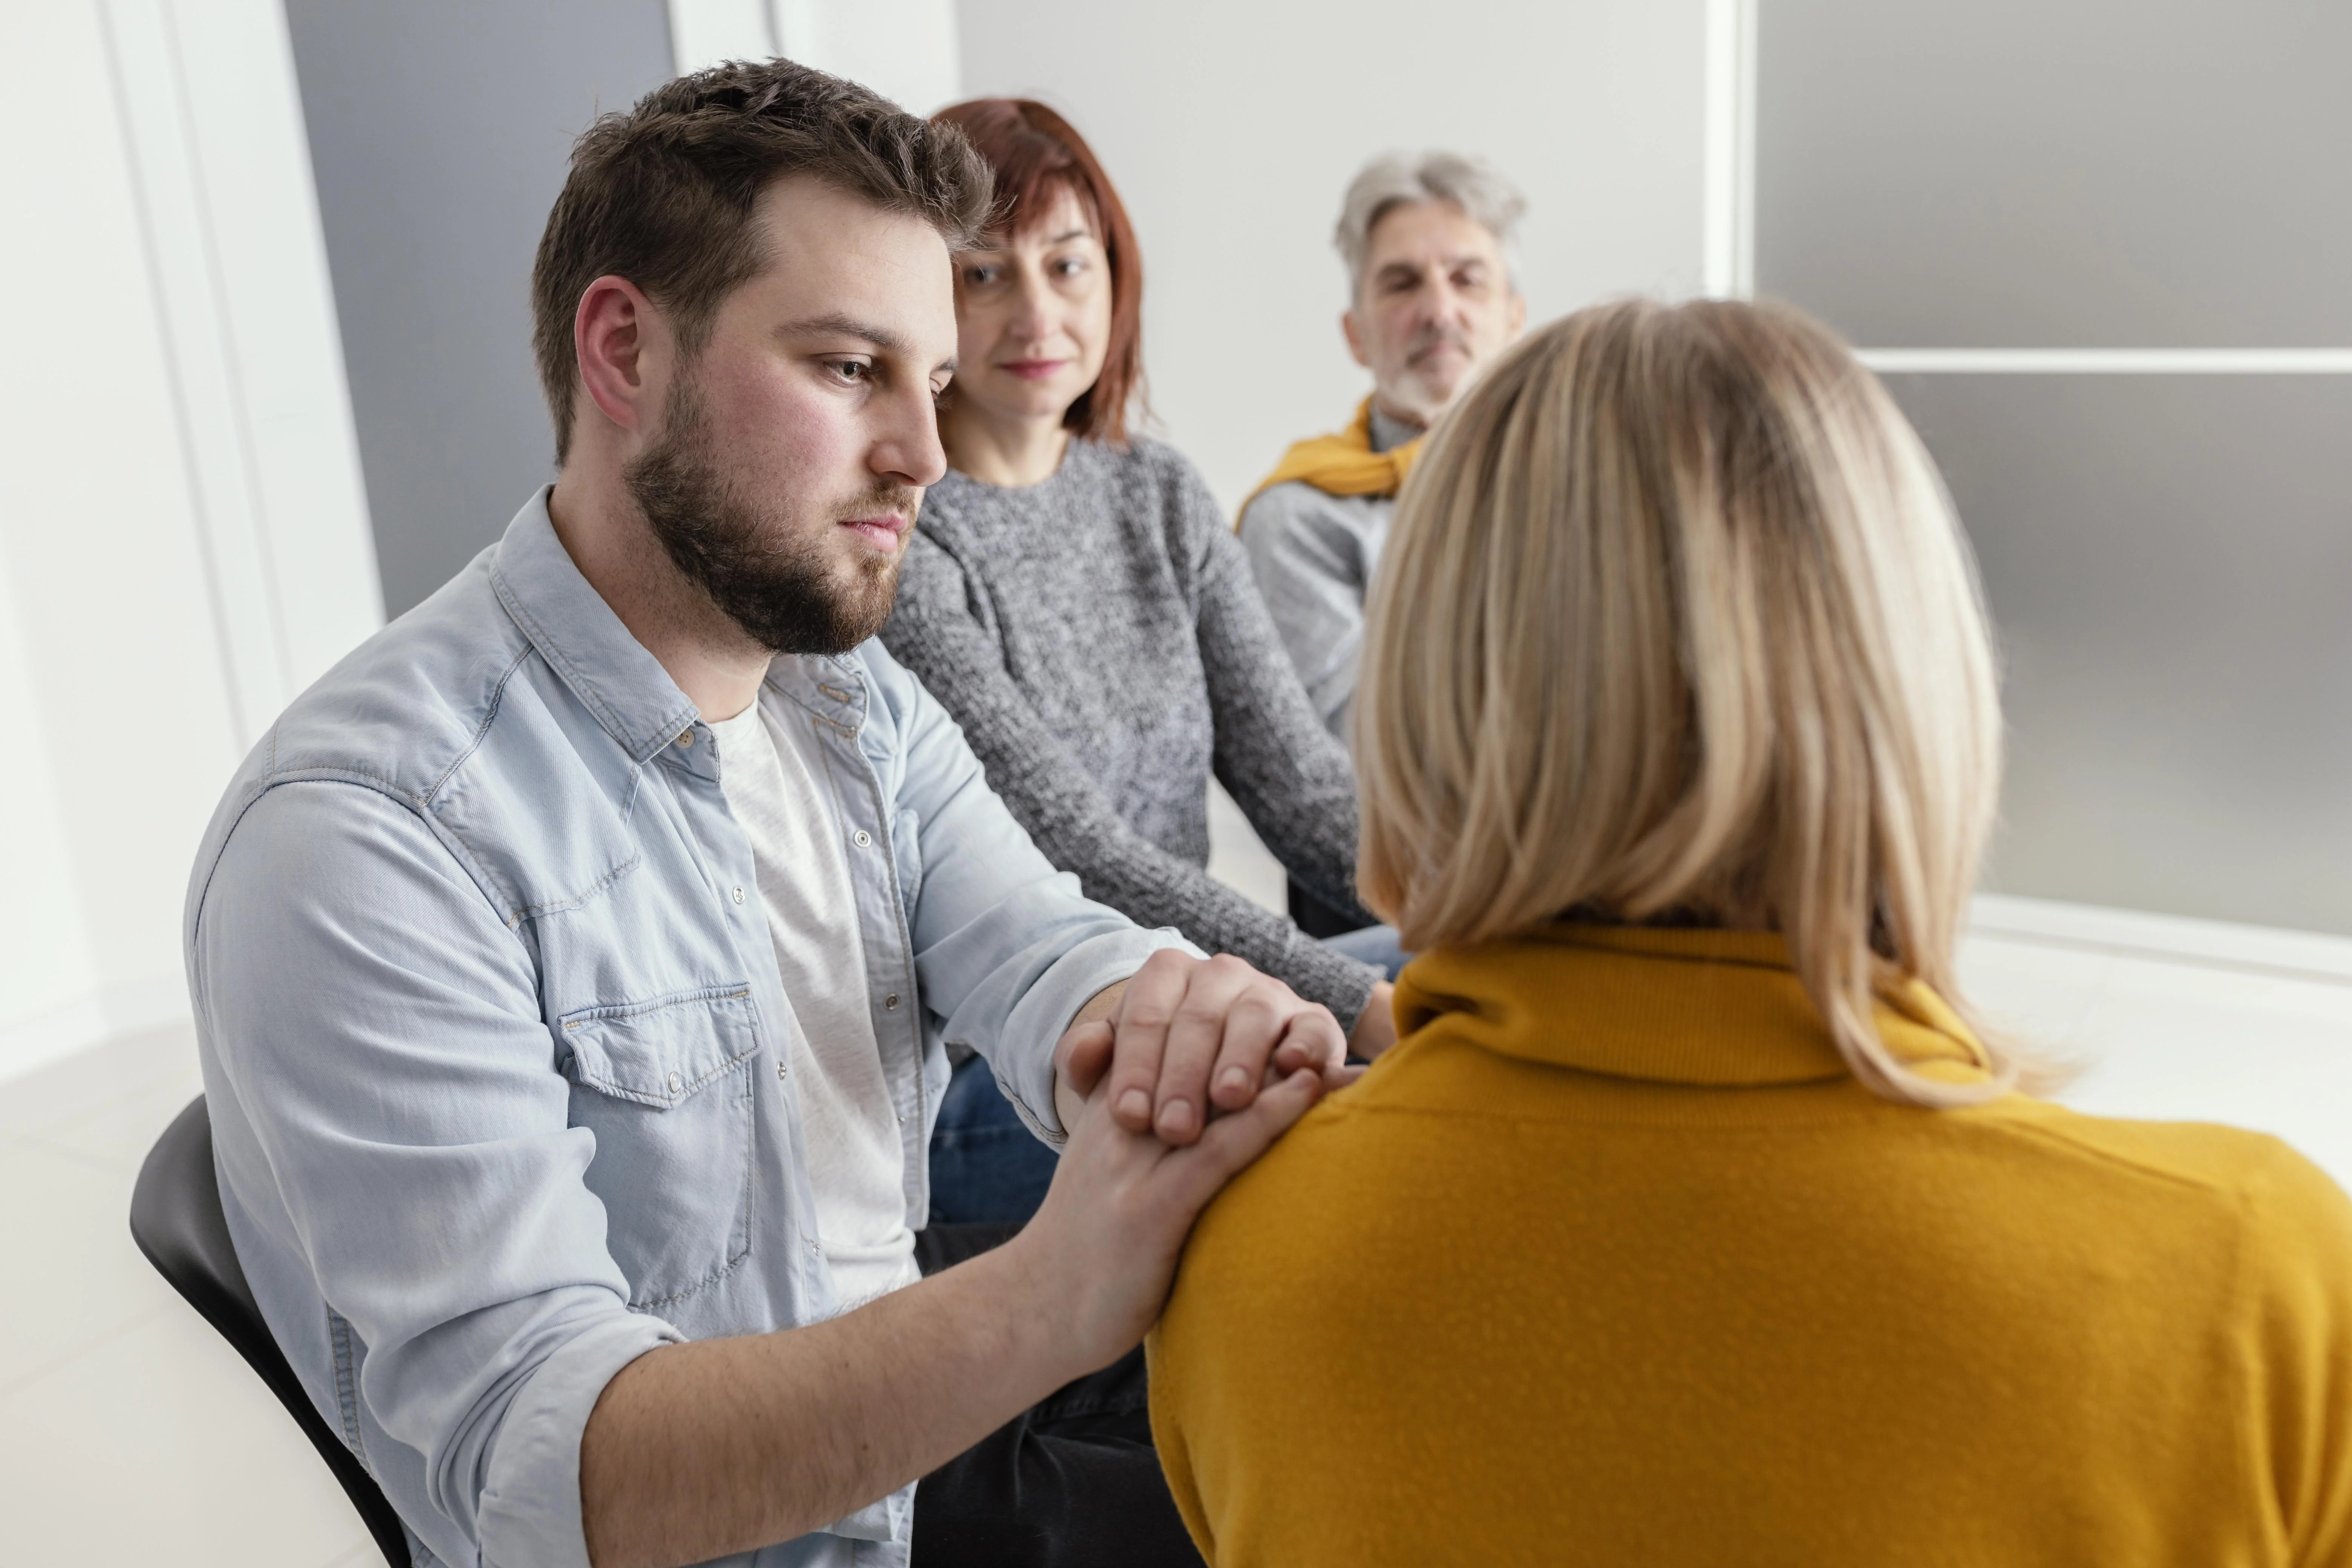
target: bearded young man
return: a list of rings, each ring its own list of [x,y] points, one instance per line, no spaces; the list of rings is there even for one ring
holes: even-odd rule
[[[1177,1250],[1201,1205],[1345,1071],[1337,1023],[1233,958],[1208,960],[1077,895],[1004,812],[953,724],[877,643],[916,507],[945,467],[932,416],[957,344],[949,257],[988,212],[987,174],[964,142],[848,84],[779,60],[676,80],[584,136],[542,241],[532,291],[560,470],[483,556],[295,701],[233,783],[198,858],[186,946],[225,1210],[263,1314],[324,1415],[365,1461],[408,1526],[419,1564],[838,1563],[1182,1562],[1191,1556],[1149,1446],[1136,1345],[1163,1301]],[[927,1211],[925,1153],[953,1040],[974,1047],[1062,1164],[1037,1218],[995,1249],[913,1230]]]

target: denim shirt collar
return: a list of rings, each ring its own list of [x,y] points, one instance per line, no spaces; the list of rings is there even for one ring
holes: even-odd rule
[[[698,721],[698,711],[656,659],[630,632],[577,567],[555,531],[547,506],[552,485],[541,488],[512,520],[496,550],[488,575],[499,600],[536,649],[632,760],[642,764]]]

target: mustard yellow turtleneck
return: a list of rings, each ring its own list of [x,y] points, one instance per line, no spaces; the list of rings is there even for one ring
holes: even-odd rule
[[[1219,1568],[1422,1568],[1427,1564],[2155,1565],[2352,1564],[2352,1201],[2277,1141],[2219,1127],[2095,1120],[2016,1094],[1969,1110],[1928,1111],[1875,1099],[1847,1074],[1770,934],[1561,927],[1528,940],[1424,955],[1405,971],[1397,997],[1402,1041],[1355,1087],[1325,1102],[1219,1198],[1198,1225],[1151,1351],[1152,1424],[1176,1500],[1206,1558]],[[1936,1077],[1980,1077],[1976,1042],[1934,995],[1916,987],[1880,1012],[1892,1048]]]

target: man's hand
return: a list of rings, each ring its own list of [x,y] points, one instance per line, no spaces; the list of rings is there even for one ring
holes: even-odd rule
[[[1268,1080],[1309,1069],[1328,1089],[1342,1087],[1360,1071],[1345,1067],[1348,1041],[1328,1009],[1303,1001],[1286,986],[1229,954],[1201,961],[1174,950],[1161,950],[1127,982],[1100,993],[1082,1009],[1056,1047],[1056,1105],[1066,1128],[1074,1129],[1079,1108],[1103,1084],[1117,1125],[1132,1133],[1152,1132],[1166,1145],[1183,1148],[1200,1139],[1213,1118],[1249,1108]]]
[[[1258,1157],[1322,1096],[1322,1075],[1303,1068],[1268,1082],[1245,1109],[1222,1116],[1184,1147],[1174,1147],[1150,1131],[1130,1131],[1110,1112],[1108,1082],[1101,1082],[1080,1110],[1039,1213],[1003,1250],[1024,1257],[1023,1273],[1039,1293],[1034,1309],[1054,1329],[1052,1339],[1071,1357],[1068,1377],[1108,1363],[1137,1343],[1156,1321],[1166,1300],[1181,1251],[1200,1212],[1227,1182]]]

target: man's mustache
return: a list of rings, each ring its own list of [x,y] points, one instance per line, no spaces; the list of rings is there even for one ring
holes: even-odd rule
[[[845,521],[888,513],[899,515],[911,521],[917,514],[924,493],[923,489],[900,484],[885,484],[869,492],[863,500],[836,508],[836,521]]]
[[[1466,357],[1473,353],[1466,333],[1455,328],[1439,327],[1425,330],[1417,334],[1408,353],[1407,361],[1408,365],[1418,366],[1439,348],[1451,345]]]

